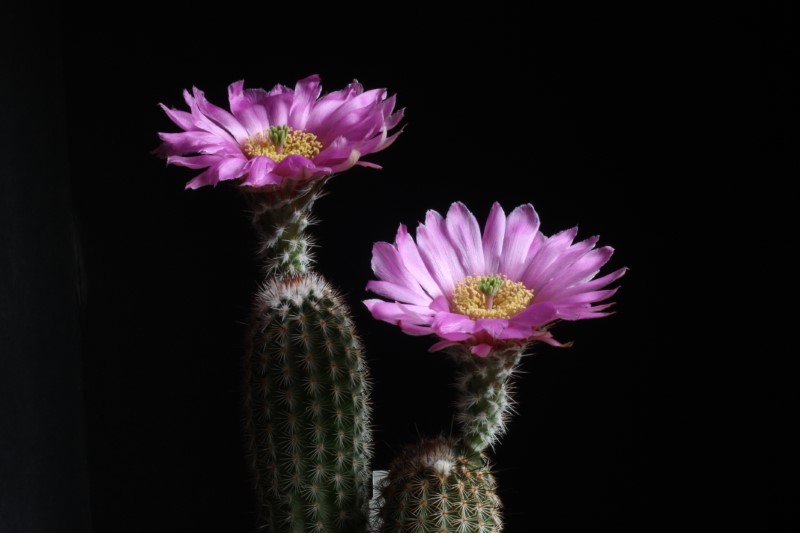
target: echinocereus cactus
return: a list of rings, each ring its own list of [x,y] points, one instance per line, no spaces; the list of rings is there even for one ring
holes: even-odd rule
[[[501,503],[496,493],[494,477],[485,463],[477,463],[453,440],[441,437],[427,440],[407,446],[391,464],[387,477],[382,481],[379,503],[379,533],[427,532],[434,533],[454,531],[468,533],[498,533],[502,530]]]
[[[255,301],[249,346],[244,363],[244,399],[247,446],[259,501],[258,527],[274,532],[314,532],[349,533],[367,529],[371,449],[367,371],[348,309],[326,281],[312,271],[308,230],[312,207],[328,177],[358,164],[378,167],[359,158],[389,146],[399,133],[388,134],[402,119],[402,110],[395,112],[395,96],[387,98],[385,89],[366,91],[356,82],[341,90],[320,97],[319,77],[312,76],[298,82],[294,91],[279,85],[269,91],[258,89],[244,90],[242,81],[229,86],[230,112],[209,103],[199,89],[184,95],[191,112],[163,108],[183,132],[159,134],[163,142],[157,151],[171,164],[206,170],[189,182],[187,189],[237,179],[247,197],[259,237],[267,278]]]
[[[553,338],[548,327],[559,320],[574,320],[606,316],[609,303],[602,303],[618,290],[605,288],[624,274],[624,268],[595,279],[600,269],[610,258],[613,251],[610,247],[595,249],[597,236],[574,244],[577,229],[567,230],[548,237],[539,232],[539,218],[531,204],[518,207],[507,217],[499,204],[494,204],[483,232],[472,214],[462,203],[453,203],[446,217],[430,210],[424,223],[417,228],[416,243],[401,224],[394,245],[382,241],[374,246],[372,266],[379,279],[368,284],[368,289],[390,300],[373,299],[364,301],[374,317],[397,325],[410,335],[437,335],[439,340],[430,351],[447,350],[458,363],[457,390],[457,418],[460,429],[459,447],[477,468],[483,466],[482,453],[503,434],[510,404],[509,381],[525,349],[535,341],[564,346]]]

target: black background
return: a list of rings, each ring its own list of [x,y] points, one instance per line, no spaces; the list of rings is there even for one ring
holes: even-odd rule
[[[213,102],[225,107],[227,84],[242,77],[250,87],[269,87],[319,72],[326,90],[335,90],[357,77],[367,88],[387,87],[407,110],[406,131],[392,148],[369,158],[385,170],[356,168],[334,179],[317,210],[318,267],[349,301],[364,342],[374,380],[376,468],[384,467],[399,447],[421,436],[451,431],[452,365],[440,354],[426,353],[432,338],[411,338],[369,316],[363,306],[372,242],[392,239],[400,221],[414,227],[429,208],[445,211],[452,201],[463,200],[483,222],[493,200],[509,209],[530,201],[537,207],[546,234],[579,224],[581,238],[597,234],[618,250],[607,269],[628,266],[614,317],[559,326],[557,338],[576,341],[571,349],[539,347],[523,362],[510,432],[493,454],[508,532],[651,531],[665,524],[681,524],[696,503],[691,454],[680,451],[690,436],[675,411],[686,407],[678,386],[664,384],[662,341],[676,329],[662,324],[665,273],[657,261],[665,215],[659,210],[674,139],[668,116],[676,107],[673,90],[696,79],[674,77],[676,39],[663,15],[601,5],[585,8],[533,6],[532,16],[498,2],[436,15],[421,6],[294,5],[294,12],[265,4],[227,4],[210,13],[187,4],[180,9],[115,6],[114,14],[78,9],[28,10],[5,21],[16,33],[4,43],[10,59],[3,75],[5,177],[0,182],[3,230],[2,373],[0,435],[0,531],[248,531],[254,516],[239,429],[239,377],[245,322],[259,275],[254,256],[255,238],[233,185],[184,192],[191,170],[169,167],[148,153],[158,144],[156,131],[176,131],[156,103],[182,107],[181,91],[196,84]]]

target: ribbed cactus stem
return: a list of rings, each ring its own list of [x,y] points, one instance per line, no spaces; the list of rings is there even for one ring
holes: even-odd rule
[[[342,300],[322,278],[311,271],[311,241],[306,231],[311,222],[311,209],[326,180],[322,179],[303,184],[289,182],[279,187],[246,189],[255,228],[261,239],[261,254],[268,278],[257,296],[251,326],[250,345],[246,353],[244,390],[245,432],[259,506],[257,530],[272,533],[360,533],[366,531],[371,477],[371,437],[369,415],[367,369],[348,309]]]
[[[259,502],[258,527],[272,533],[358,533],[367,530],[371,450],[367,372],[361,350],[345,305],[325,281],[313,273],[301,276],[269,281],[258,295],[252,325],[251,344],[245,364],[245,428]]]
[[[311,208],[318,197],[325,180],[317,180],[307,185],[300,185],[290,182],[275,188],[255,188],[251,190],[242,188],[249,202],[252,214],[252,221],[259,235],[261,242],[259,252],[269,273],[276,276],[297,276],[307,273],[312,260],[310,251],[312,242],[305,231],[312,222]]]
[[[441,437],[423,441],[405,448],[393,462],[380,488],[378,533],[498,533],[502,530],[501,503],[495,491],[495,481],[483,457],[477,463],[465,453],[460,444],[455,441]]]
[[[489,446],[493,446],[505,432],[507,419],[512,409],[511,386],[510,380],[522,356],[523,347],[511,347],[491,352],[485,357],[477,357],[464,348],[458,348],[450,352],[458,363],[458,371],[456,383],[458,394],[456,402],[457,418],[460,427],[463,444],[467,454],[474,458],[479,457]]]

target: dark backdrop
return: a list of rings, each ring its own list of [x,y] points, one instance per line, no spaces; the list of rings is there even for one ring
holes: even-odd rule
[[[22,317],[14,300],[2,300],[11,355],[6,389],[15,399],[43,389],[41,403],[6,404],[11,422],[3,422],[6,496],[0,503],[1,531],[89,531],[104,532],[247,531],[254,518],[239,429],[239,373],[246,318],[259,277],[254,259],[255,237],[244,215],[242,199],[231,185],[184,192],[191,170],[172,168],[148,154],[157,144],[156,132],[175,130],[156,103],[182,107],[181,90],[197,85],[216,103],[224,106],[228,82],[244,78],[249,86],[273,86],[319,72],[328,91],[357,78],[367,87],[387,87],[407,109],[407,130],[392,148],[369,159],[385,166],[383,171],[358,168],[334,179],[317,209],[318,268],[345,293],[363,338],[374,380],[376,467],[382,468],[403,443],[451,429],[452,365],[439,354],[426,353],[432,339],[407,337],[391,326],[374,321],[363,308],[372,242],[392,239],[399,222],[414,226],[429,208],[445,211],[452,201],[462,200],[483,220],[495,199],[507,209],[531,201],[540,213],[546,234],[578,224],[582,238],[597,234],[618,250],[607,269],[629,266],[613,318],[559,326],[556,336],[576,342],[570,350],[539,347],[523,362],[510,431],[493,455],[509,532],[647,531],[680,518],[685,497],[667,487],[686,467],[664,448],[685,438],[665,430],[665,405],[674,400],[656,380],[660,339],[655,327],[663,296],[655,258],[662,217],[656,209],[662,160],[652,155],[660,141],[668,83],[661,71],[671,64],[654,34],[663,29],[657,15],[598,6],[583,9],[535,6],[531,17],[501,3],[439,15],[411,6],[355,7],[298,5],[292,15],[267,4],[226,4],[209,13],[187,4],[183,10],[124,7],[122,16],[80,10],[30,11],[19,20],[38,37],[22,50],[15,74],[39,92],[12,84],[12,98],[28,98],[18,122],[37,121],[25,138],[25,162],[57,161],[55,170],[25,167],[8,187],[15,206],[3,206],[19,247],[4,247],[19,280],[4,275],[10,293],[36,310]],[[41,494],[24,493],[16,479],[29,479]],[[50,433],[10,438],[30,426]],[[38,468],[21,467],[10,451],[23,455]],[[25,327],[26,344],[9,341]],[[38,201],[42,194],[54,198],[55,207]]]

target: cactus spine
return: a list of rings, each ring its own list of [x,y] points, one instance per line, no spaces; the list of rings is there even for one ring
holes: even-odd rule
[[[287,188],[250,193],[254,224],[261,233],[268,277],[255,302],[249,348],[245,360],[245,428],[248,450],[259,503],[258,527],[274,533],[295,532],[352,533],[366,531],[369,495],[371,448],[367,370],[348,310],[338,295],[320,276],[310,271],[309,241],[305,234],[311,208],[322,186],[321,181],[303,189]]]

